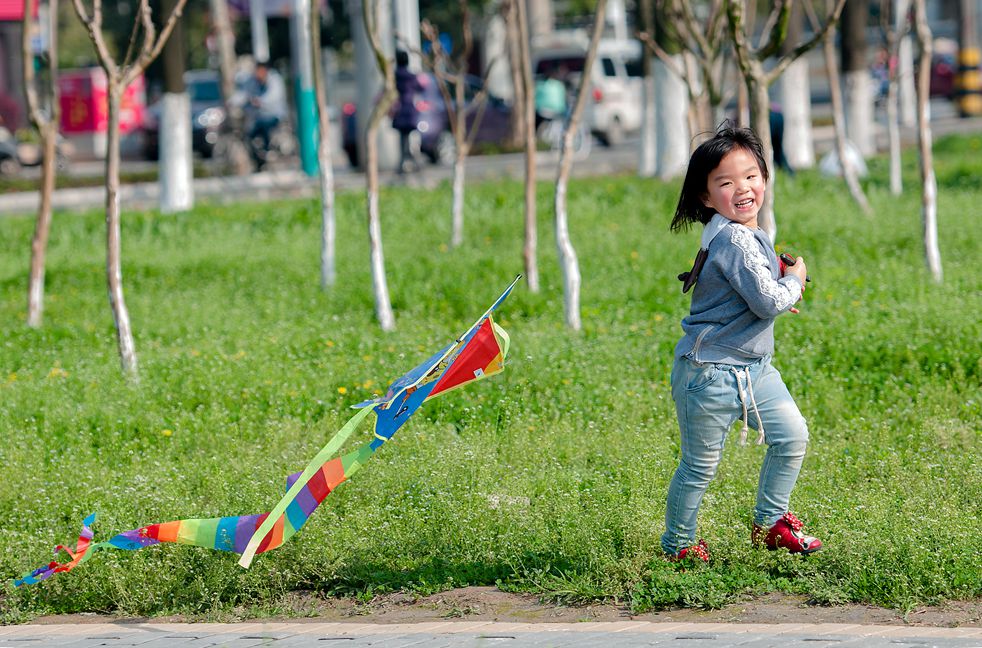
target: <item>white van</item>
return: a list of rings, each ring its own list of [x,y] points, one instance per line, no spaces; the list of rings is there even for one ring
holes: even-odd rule
[[[609,146],[619,144],[626,134],[640,129],[642,116],[641,44],[635,40],[601,39],[591,75],[591,96],[584,118],[594,134]],[[576,83],[583,68],[589,40],[584,32],[579,30],[571,32],[558,32],[536,39],[532,44],[532,56],[533,74],[537,79],[546,77],[555,72],[568,83]]]

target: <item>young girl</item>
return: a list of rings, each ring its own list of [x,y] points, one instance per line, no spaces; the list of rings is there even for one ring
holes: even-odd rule
[[[678,233],[697,221],[704,225],[700,252],[692,272],[682,276],[686,291],[694,282],[690,314],[681,321],[684,334],[676,347],[671,383],[681,434],[681,461],[671,481],[667,497],[666,530],[661,540],[666,555],[673,559],[694,558],[709,561],[708,549],[704,541],[695,542],[697,514],[706,488],[716,473],[728,432],[737,419],[743,417],[741,442],[745,441],[748,423],[759,432],[758,444],[766,440],[768,447],[760,473],[751,539],[754,545],[806,554],[821,549],[821,541],[802,532],[801,523],[787,508],[802,463],[808,439],[807,425],[776,369],[770,365],[775,317],[792,309],[801,297],[806,277],[806,264],[800,257],[782,272],[768,235],[758,227],[758,213],[763,203],[768,171],[759,139],[751,130],[723,127],[712,138],[699,146],[691,157],[671,229]]]

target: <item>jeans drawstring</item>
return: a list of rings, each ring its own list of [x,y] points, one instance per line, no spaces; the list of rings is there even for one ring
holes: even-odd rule
[[[749,367],[732,367],[731,370],[735,376],[737,381],[738,391],[743,410],[743,425],[740,435],[740,445],[746,445],[749,428],[748,421],[748,412],[747,397],[749,396],[750,402],[757,419],[758,425],[758,436],[756,444],[761,445],[765,439],[764,429],[757,405],[755,400]],[[746,390],[744,387],[744,377],[746,381]]]

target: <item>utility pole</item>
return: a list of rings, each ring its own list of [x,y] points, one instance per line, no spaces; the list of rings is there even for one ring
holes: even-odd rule
[[[977,30],[976,0],[959,0],[960,14],[959,18],[960,32],[958,63],[959,67],[956,82],[957,103],[960,115],[966,117],[982,115],[982,76],[980,76],[980,51]]]
[[[164,93],[161,99],[161,111],[158,132],[159,206],[162,213],[174,213],[187,211],[193,207],[193,178],[190,99],[183,78],[185,67],[185,50],[183,40],[182,19],[179,18],[170,37],[163,48],[162,57],[164,80]],[[177,0],[163,0],[161,7],[163,16],[172,15]]]
[[[356,120],[359,166],[364,166],[364,152],[362,146],[369,116],[376,103],[383,86],[381,75],[368,37],[362,15],[362,2],[371,2],[377,9],[377,28],[382,46],[387,49],[386,55],[390,57],[394,56],[391,14],[391,0],[348,0],[348,12],[351,22],[351,32],[354,43],[357,87],[357,107]],[[380,168],[394,169],[398,161],[398,139],[396,131],[388,124],[379,126],[378,156]]]
[[[534,43],[542,37],[550,35],[554,30],[554,14],[551,0],[519,0],[525,3],[528,20],[528,34],[530,42]]]
[[[269,62],[269,48],[267,24],[265,6],[265,0],[249,0],[250,23],[251,31],[252,52],[255,61],[260,62]]]
[[[624,41],[628,40],[627,15],[624,0],[608,0],[605,12],[605,23],[613,28],[614,38],[620,41]]]
[[[395,40],[397,49],[405,50],[409,55],[409,67],[414,73],[422,70],[420,55],[421,47],[419,9],[418,0],[393,0]]]
[[[317,104],[314,89],[311,32],[310,27],[311,13],[309,0],[292,0],[292,7],[290,19],[291,45],[291,53],[294,82],[294,93],[297,116],[297,136],[299,145],[301,168],[307,176],[315,176],[318,172],[318,159],[317,155],[318,131]]]

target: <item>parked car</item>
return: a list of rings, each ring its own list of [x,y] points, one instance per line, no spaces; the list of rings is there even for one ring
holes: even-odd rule
[[[220,131],[226,119],[226,112],[221,90],[221,81],[218,71],[203,69],[186,71],[184,79],[191,106],[192,149],[203,157],[210,158],[218,141]],[[147,108],[143,122],[144,152],[147,159],[157,159],[159,155],[159,127],[161,106],[159,99]]]
[[[642,117],[642,94],[641,45],[635,40],[601,39],[596,59],[591,71],[591,102],[584,117],[592,133],[609,146],[619,144],[626,134],[640,129]],[[573,89],[578,83],[583,70],[589,42],[584,32],[557,32],[533,43],[533,72],[538,79],[555,75]]]
[[[423,73],[419,75],[423,90],[416,98],[415,104],[419,115],[418,129],[420,137],[420,150],[435,164],[448,165],[454,162],[456,145],[452,132],[446,105],[434,75],[429,73]],[[511,108],[504,100],[489,94],[473,141],[475,145],[499,143],[507,137],[511,116]],[[356,105],[352,102],[346,102],[342,108],[342,119],[343,147],[351,164],[358,166]],[[466,79],[465,100],[467,106],[471,106],[483,85],[479,78],[468,75]],[[472,126],[479,110],[474,110],[469,113],[467,120],[468,130]]]

